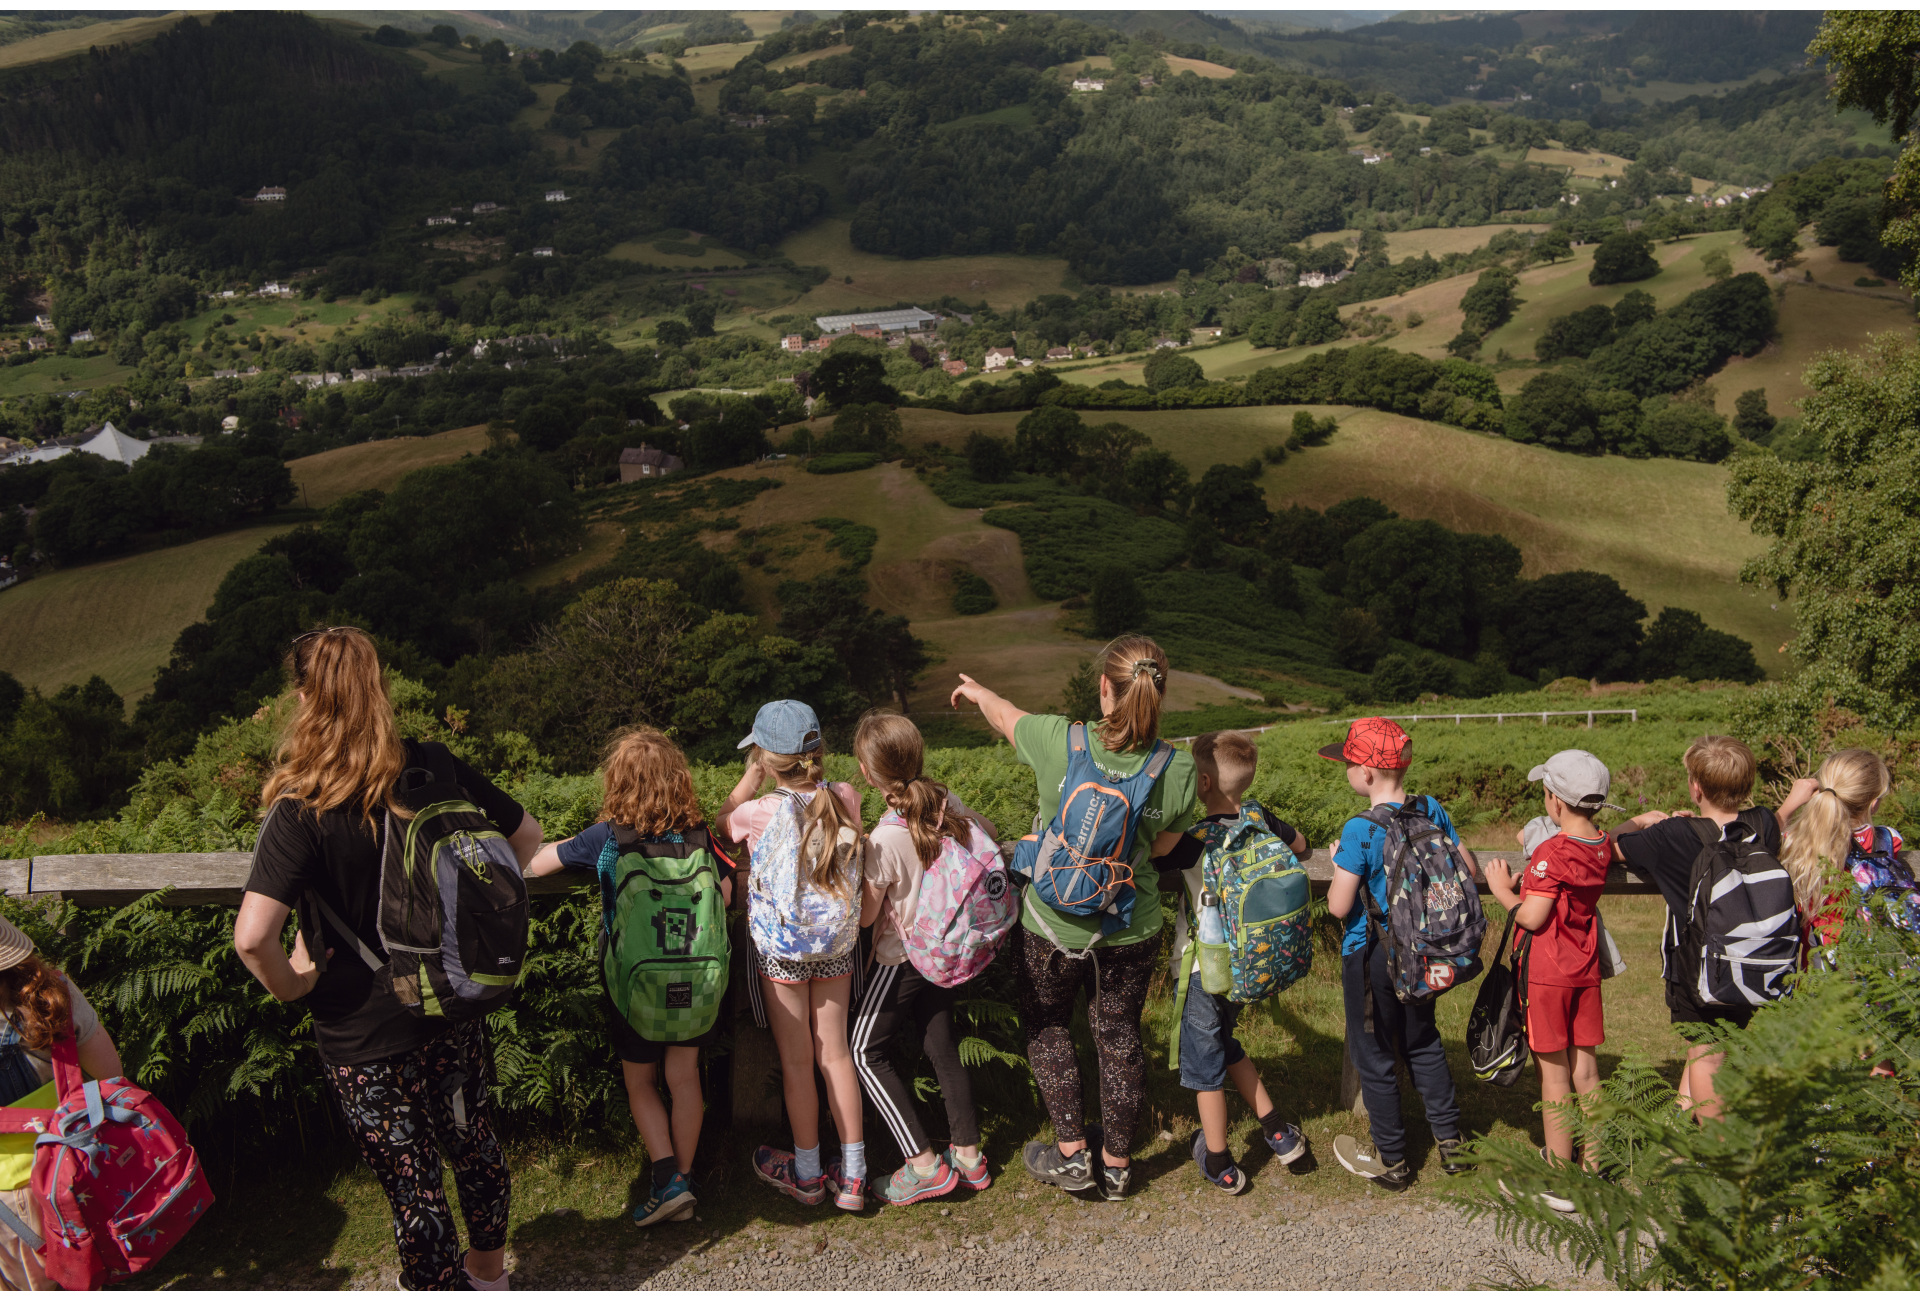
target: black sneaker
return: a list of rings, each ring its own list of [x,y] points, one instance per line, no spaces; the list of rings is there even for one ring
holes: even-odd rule
[[[1437,1146],[1443,1173],[1449,1176],[1457,1176],[1467,1172],[1472,1167],[1458,1159],[1465,1140],[1461,1138],[1437,1139]]]
[[[1124,1199],[1128,1192],[1130,1181],[1130,1166],[1118,1167],[1107,1165],[1103,1160],[1098,1163],[1098,1175],[1099,1189],[1103,1197],[1109,1201],[1119,1201]]]
[[[1091,1166],[1092,1144],[1071,1156],[1062,1155],[1057,1144],[1035,1140],[1026,1144],[1023,1153],[1023,1162],[1030,1175],[1039,1181],[1057,1186],[1067,1191],[1083,1191],[1096,1186]]]

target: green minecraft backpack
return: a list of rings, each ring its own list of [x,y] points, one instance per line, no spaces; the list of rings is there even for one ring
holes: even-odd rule
[[[729,980],[730,942],[719,872],[733,867],[715,847],[705,826],[644,841],[632,827],[616,824],[597,862],[603,904],[602,967],[607,992],[633,1029],[648,1042],[675,1043],[697,1038],[715,1025]]]

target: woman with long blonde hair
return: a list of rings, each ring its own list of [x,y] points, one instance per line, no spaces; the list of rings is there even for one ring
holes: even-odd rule
[[[1109,1200],[1124,1199],[1130,1184],[1130,1150],[1145,1097],[1145,1056],[1139,1025],[1164,923],[1155,858],[1169,853],[1191,822],[1199,783],[1191,754],[1176,750],[1144,801],[1131,851],[1133,906],[1125,924],[1108,935],[1101,916],[1074,915],[1052,907],[1029,885],[1014,940],[1029,1061],[1058,1139],[1055,1143],[1028,1142],[1022,1157],[1033,1178],[1072,1191],[1096,1188]],[[1099,717],[1088,729],[1087,754],[1099,770],[1119,779],[1141,773],[1158,742],[1160,713],[1170,671],[1164,651],[1147,636],[1127,634],[1110,643],[1100,656]],[[963,673],[950,701],[956,708],[963,698],[979,707],[990,726],[1013,744],[1017,760],[1035,770],[1040,825],[1052,822],[1062,803],[1074,719],[1027,713]],[[1086,1127],[1079,1064],[1071,1032],[1075,1004],[1084,989],[1099,1071],[1104,1131]],[[1089,1135],[1101,1138],[1098,1158],[1089,1153]]]
[[[826,782],[824,742],[815,710],[798,700],[776,700],[762,706],[740,748],[750,750],[743,775],[715,817],[723,836],[748,845],[751,862],[750,929],[766,899],[791,899],[815,914],[857,924],[863,847],[860,797],[850,784]],[[767,952],[757,940],[754,955],[759,971],[758,990],[781,1061],[783,1089],[794,1146],[792,1152],[761,1145],[751,1159],[760,1179],[808,1207],[818,1205],[831,1194],[840,1208],[854,1213],[865,1207],[867,1183],[860,1090],[849,1048],[848,1017],[858,946],[842,945],[814,960],[786,958]],[[824,1166],[821,1160],[815,1066],[826,1080],[829,1108],[841,1141],[841,1159]]]
[[[383,823],[412,817],[406,798],[406,774],[421,769],[437,784],[456,783],[508,840],[522,865],[540,844],[541,828],[513,799],[441,745],[402,739],[374,645],[359,629],[333,626],[296,638],[285,665],[297,701],[261,799],[265,814],[235,929],[235,950],[256,979],[279,1001],[305,1000],[312,1013],[319,1052],[347,1124],[392,1203],[403,1285],[411,1289],[507,1289],[504,1256],[510,1189],[505,1160],[493,1127],[484,1023],[478,1019],[447,1026],[420,1018],[401,1004],[392,987],[378,925]],[[443,1183],[440,1149],[452,1165],[471,1244],[463,1262]],[[282,933],[295,906],[304,921],[290,954],[282,946]],[[307,946],[310,933],[330,958],[338,948],[344,959],[316,964]],[[332,912],[323,928],[315,903]]]
[[[1880,756],[1866,749],[1839,750],[1824,761],[1815,777],[1798,780],[1780,812],[1786,828],[1779,860],[1792,880],[1799,909],[1806,923],[1810,947],[1832,942],[1844,918],[1846,897],[1851,891],[1830,881],[1830,873],[1848,873],[1855,854],[1889,856],[1899,853],[1903,843],[1897,829],[1875,826],[1873,816],[1891,786],[1891,774]],[[1856,882],[1863,891],[1879,887],[1876,881],[1857,878],[1863,871],[1856,868]]]

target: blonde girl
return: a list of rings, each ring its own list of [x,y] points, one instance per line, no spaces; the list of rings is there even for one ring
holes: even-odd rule
[[[667,1045],[641,1037],[610,997],[602,997],[602,1008],[615,1052],[620,1061],[631,1113],[651,1159],[650,1192],[630,1212],[639,1227],[691,1218],[695,1207],[691,1173],[705,1113],[699,1073],[699,1051],[715,1042],[720,1025],[695,1038]],[[569,867],[593,872],[617,824],[631,827],[644,844],[682,843],[685,836],[704,831],[705,823],[684,753],[667,736],[652,727],[634,726],[615,733],[604,751],[602,767],[604,792],[600,820],[574,837],[541,847],[526,871],[529,876],[547,875]],[[663,1074],[671,1100],[671,1114],[663,1103],[657,1086]],[[720,881],[722,898],[731,903],[731,873]],[[727,868],[733,866],[715,846],[714,853]]]
[[[879,1189],[888,1204],[905,1205],[951,1193],[962,1185],[980,1191],[992,1181],[979,1146],[980,1128],[967,1072],[960,1061],[952,1011],[967,986],[944,988],[925,979],[908,961],[901,934],[914,920],[924,873],[935,860],[947,834],[965,839],[968,820],[980,822],[991,839],[995,828],[924,772],[924,741],[916,725],[899,714],[870,713],[858,724],[853,747],[863,779],[880,793],[905,825],[886,823],[872,830],[866,868],[861,924],[873,926],[874,964],[853,1019],[852,1044],[855,1064],[864,1088],[908,1161]],[[892,1062],[890,1046],[910,1025],[916,1028],[936,1076],[947,1115],[950,1144],[946,1153],[936,1152],[919,1117],[914,1091]]]
[[[1882,852],[1899,853],[1903,842],[1896,829],[1875,827],[1873,816],[1891,785],[1891,776],[1881,756],[1862,748],[1836,751],[1821,766],[1816,777],[1797,780],[1779,815],[1787,827],[1779,859],[1793,881],[1797,903],[1806,921],[1810,948],[1832,942],[1845,916],[1846,889],[1824,886],[1828,872],[1847,870],[1850,851],[1875,852],[1875,838],[1883,839]],[[1881,882],[1858,878],[1861,890],[1877,888]]]
[[[791,1152],[762,1145],[753,1156],[754,1171],[767,1183],[806,1205],[818,1205],[831,1193],[840,1208],[854,1213],[865,1207],[868,1182],[859,1086],[849,1048],[848,1020],[857,948],[815,961],[787,960],[757,951],[760,992],[781,1061],[784,1097],[795,1146]],[[746,843],[753,858],[775,816],[795,798],[802,804],[798,872],[804,887],[822,895],[837,895],[857,910],[862,849],[860,797],[850,784],[825,782],[823,738],[815,711],[800,701],[778,700],[761,706],[752,731],[738,746],[750,751],[743,775],[715,818],[725,838]],[[815,1066],[826,1080],[829,1110],[841,1139],[841,1159],[822,1167]],[[757,882],[765,864],[755,860],[753,868]],[[776,789],[761,794],[770,781]]]

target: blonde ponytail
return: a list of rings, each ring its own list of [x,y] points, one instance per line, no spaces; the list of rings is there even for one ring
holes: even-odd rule
[[[1782,847],[1781,862],[1792,880],[1797,902],[1804,914],[1811,908],[1824,875],[1845,863],[1855,829],[1868,820],[1875,803],[1886,794],[1892,781],[1882,758],[1867,749],[1849,749],[1836,752],[1823,763],[1816,777],[1821,787],[1794,816]]]
[[[851,894],[859,886],[862,828],[858,820],[849,816],[825,781],[823,748],[800,754],[776,754],[763,750],[759,751],[763,763],[782,785],[803,781],[816,785],[816,792],[801,813],[801,843],[799,869],[802,879],[812,887],[837,894]],[[841,850],[841,831],[852,831],[856,851],[847,854]]]

